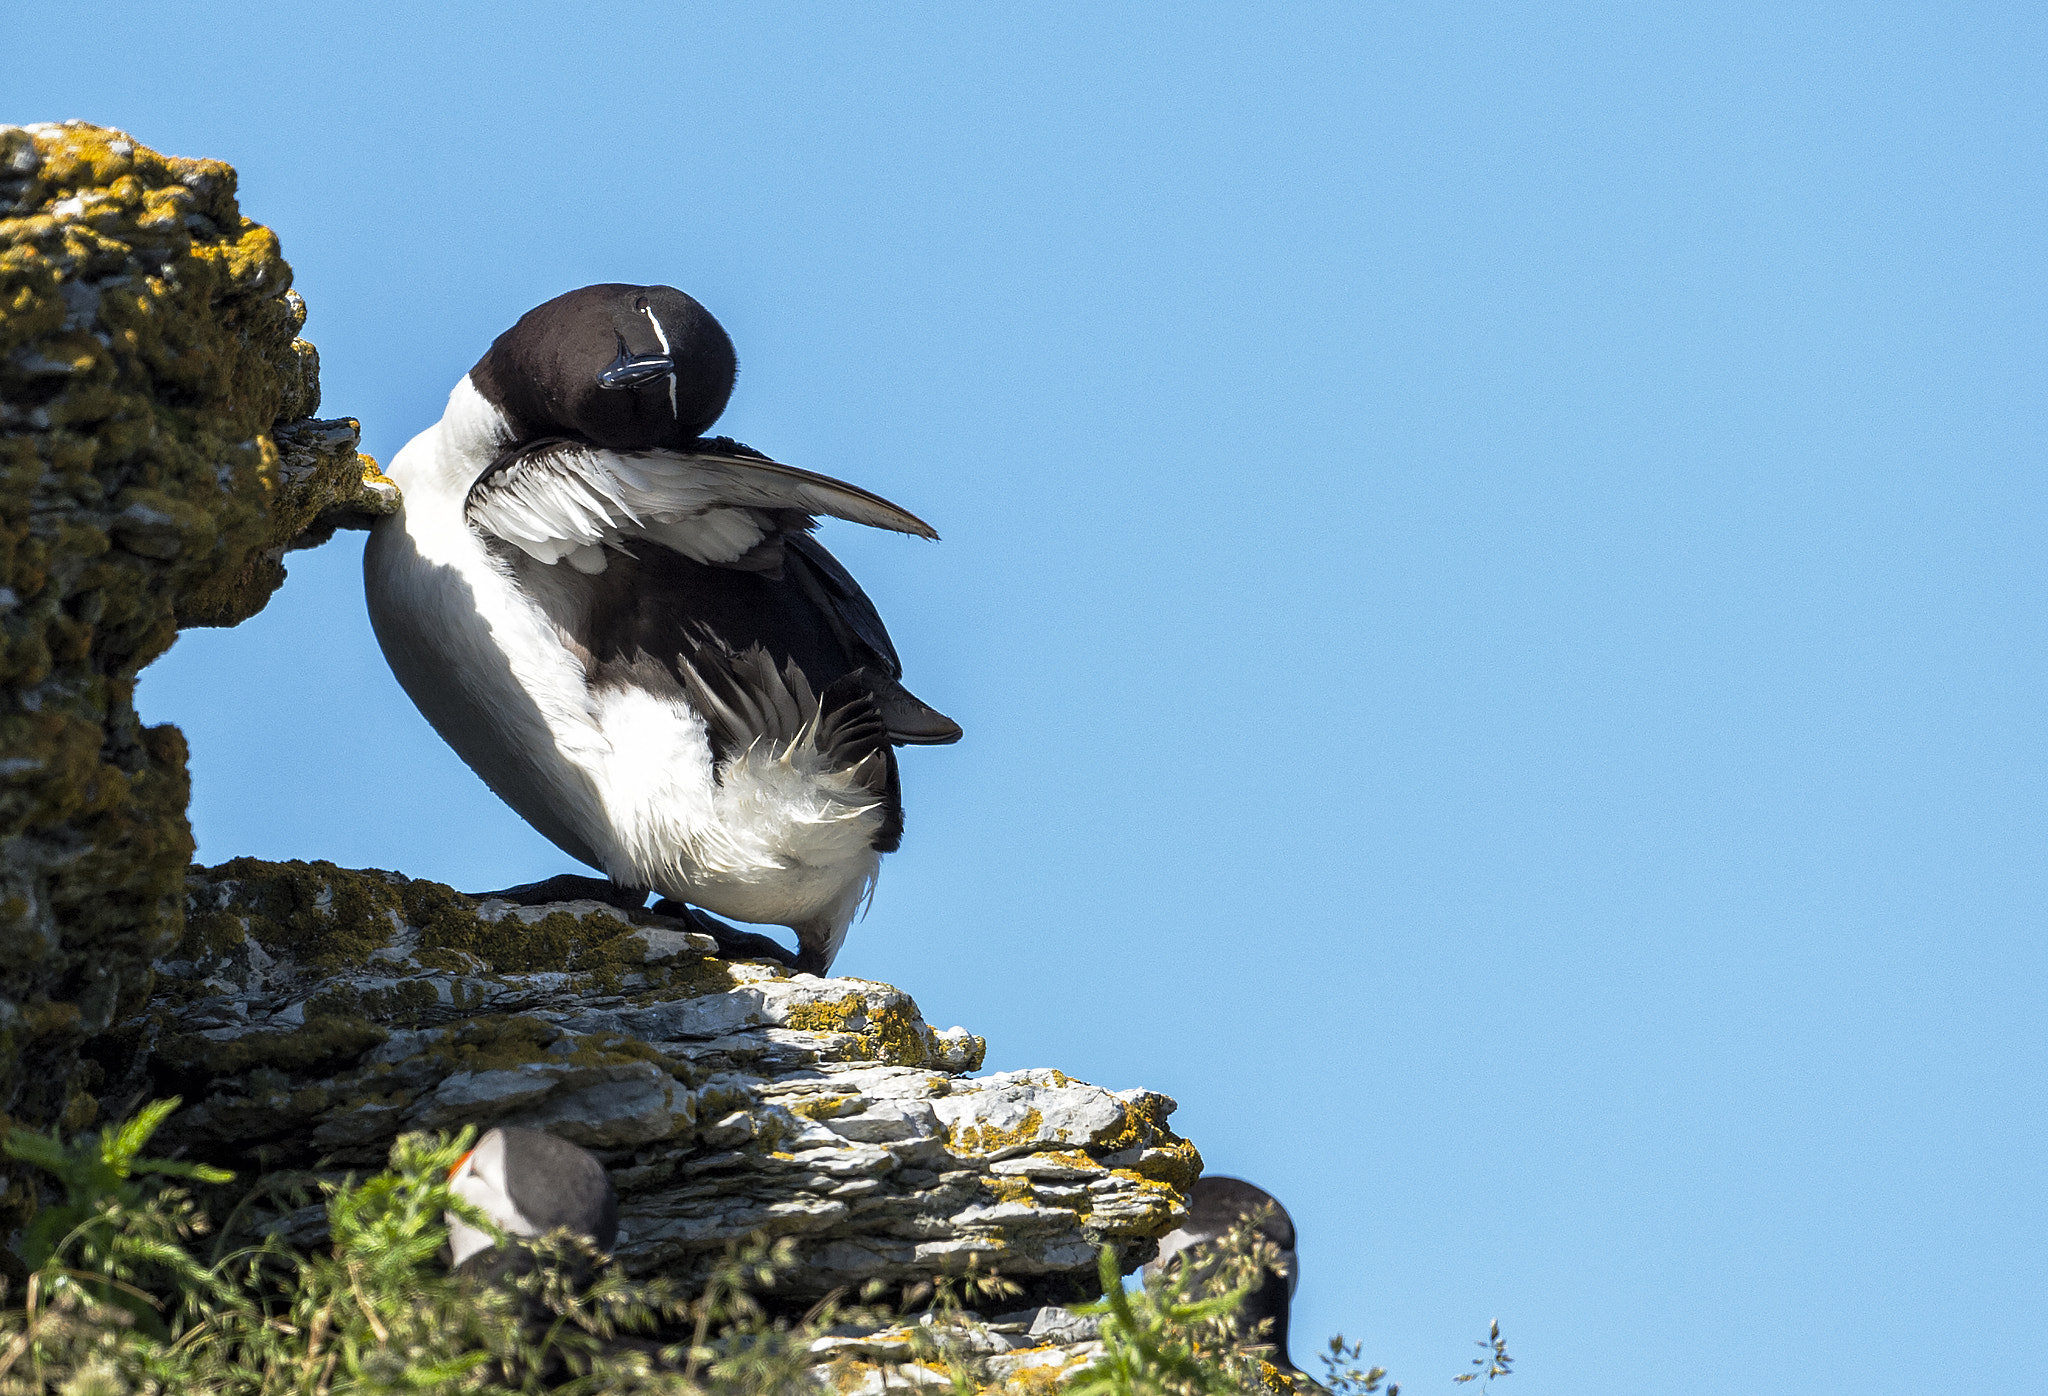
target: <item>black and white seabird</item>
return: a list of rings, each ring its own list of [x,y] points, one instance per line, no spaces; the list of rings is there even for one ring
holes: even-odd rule
[[[1222,1176],[1203,1176],[1197,1180],[1190,1196],[1188,1220],[1160,1240],[1158,1256],[1145,1267],[1149,1273],[1159,1273],[1175,1262],[1200,1264],[1201,1248],[1215,1241],[1261,1208],[1272,1208],[1258,1229],[1280,1252],[1280,1268],[1268,1267],[1234,1316],[1237,1330],[1244,1340],[1272,1346],[1268,1359],[1283,1375],[1299,1372],[1288,1352],[1288,1327],[1291,1299],[1298,1281],[1295,1228],[1289,1215],[1268,1192],[1244,1180]],[[1264,1334],[1254,1339],[1261,1322],[1271,1321]]]
[[[450,1186],[455,1195],[475,1205],[510,1237],[538,1238],[562,1228],[591,1241],[600,1252],[610,1252],[617,1240],[617,1201],[614,1188],[603,1165],[586,1149],[541,1131],[516,1127],[498,1127],[487,1131],[450,1171]],[[446,1218],[453,1264],[459,1267],[494,1247],[492,1236],[449,1212]]]
[[[696,300],[670,287],[603,284],[563,294],[524,315],[454,388],[442,420],[406,444],[387,469],[403,491],[403,509],[375,526],[364,559],[370,619],[394,674],[433,726],[502,799],[558,847],[644,900],[645,889],[740,921],[788,925],[799,938],[798,969],[825,973],[904,824],[895,745],[952,743],[961,728],[903,688],[901,664],[873,603],[811,533],[820,514],[932,539],[936,532],[909,512],[859,487],[773,461],[729,439],[704,437],[729,400],[738,364],[726,332]]]

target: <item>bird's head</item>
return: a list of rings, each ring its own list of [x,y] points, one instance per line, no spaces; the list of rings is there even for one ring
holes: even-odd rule
[[[516,1237],[539,1237],[561,1226],[589,1239],[601,1250],[609,1250],[617,1237],[617,1196],[602,1164],[585,1149],[537,1130],[502,1125],[486,1132],[450,1170],[450,1191],[479,1209],[506,1234]],[[458,1265],[495,1244],[488,1234],[451,1213],[446,1218],[454,1263]]]
[[[736,381],[737,359],[729,337],[711,314],[692,297],[671,287],[606,283],[568,292],[532,309],[494,342],[469,375],[478,390],[507,416],[518,440],[563,435],[620,451],[683,447],[701,437],[723,412]]]

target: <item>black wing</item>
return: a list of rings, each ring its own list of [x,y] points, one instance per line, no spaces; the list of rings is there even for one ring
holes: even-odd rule
[[[963,730],[952,720],[915,697],[901,683],[902,665],[878,611],[850,574],[808,531],[786,537],[785,575],[808,596],[833,629],[845,650],[860,658],[891,741],[900,745],[945,745],[959,740]]]

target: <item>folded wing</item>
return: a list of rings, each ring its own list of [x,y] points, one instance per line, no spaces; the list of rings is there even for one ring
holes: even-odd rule
[[[631,540],[644,537],[696,561],[773,571],[781,564],[778,535],[807,532],[817,514],[928,538],[938,537],[930,526],[897,505],[849,483],[776,462],[719,439],[700,452],[616,452],[563,438],[524,442],[492,463],[471,487],[465,506],[468,522],[548,564],[566,560],[583,572],[602,571],[604,548],[630,550]],[[767,556],[748,556],[767,542]]]
[[[722,612],[735,618],[720,627],[730,655],[765,642],[778,669],[793,657],[770,636],[741,635],[735,619],[799,604],[827,628],[845,662],[822,665],[813,645],[803,667],[817,693],[855,672],[870,693],[889,740],[897,744],[945,744],[960,738],[959,726],[902,688],[902,665],[876,608],[847,571],[809,534],[821,514],[935,540],[935,530],[907,510],[854,485],[770,460],[722,438],[695,452],[615,452],[564,438],[519,444],[491,464],[472,485],[465,504],[466,521],[552,571],[560,562],[593,581],[609,571],[619,593],[597,608],[610,615],[635,614],[642,632],[617,648],[577,637],[585,652],[650,653],[682,675],[695,648],[669,628],[674,621]],[[714,571],[752,574],[755,579],[721,606],[723,587],[699,571],[687,586],[663,584],[681,576],[672,567],[636,565],[650,543]],[[773,606],[755,588],[794,592]],[[570,614],[590,608],[570,605],[560,618],[575,630]],[[667,632],[664,643],[644,631],[652,624]]]

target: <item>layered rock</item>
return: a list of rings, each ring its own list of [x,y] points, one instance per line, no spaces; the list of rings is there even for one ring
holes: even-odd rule
[[[150,963],[182,934],[183,876],[190,853],[184,742],[173,726],[143,727],[132,704],[136,673],[170,645],[179,626],[232,624],[258,611],[283,577],[283,551],[395,506],[395,492],[358,451],[354,420],[319,420],[318,358],[298,333],[306,318],[274,234],[239,213],[234,170],[220,162],[163,157],[116,130],[78,124],[0,128],[0,1113],[38,1124],[84,1125],[95,1116],[96,1078],[75,1068],[84,1039],[141,1006]]]
[[[969,1311],[934,1321],[935,1316],[885,1329],[819,1340],[812,1351],[825,1360],[811,1370],[821,1386],[842,1396],[875,1396],[922,1386],[954,1389],[956,1370],[978,1391],[1049,1392],[1102,1357],[1104,1349],[1095,1320],[1058,1306],[1043,1306],[984,1318]]]
[[[690,1277],[734,1240],[759,1231],[796,1238],[801,1266],[778,1290],[800,1298],[873,1279],[912,1280],[977,1264],[1026,1285],[1026,1299],[1053,1302],[1091,1290],[1098,1245],[1112,1244],[1128,1270],[1176,1223],[1201,1160],[1166,1124],[1174,1102],[1152,1092],[1107,1090],[1046,1069],[975,1077],[984,1043],[961,1029],[933,1030],[907,995],[882,983],[791,974],[774,962],[718,959],[714,940],[686,923],[584,901],[523,909],[389,873],[241,860],[191,876],[185,938],[163,961],[151,1007],[109,1044],[109,1060],[139,1062],[125,1095],[180,1093],[186,1102],[159,1139],[231,1168],[374,1168],[399,1131],[515,1123],[548,1129],[598,1152],[621,1191],[620,1257],[630,1270]]]

